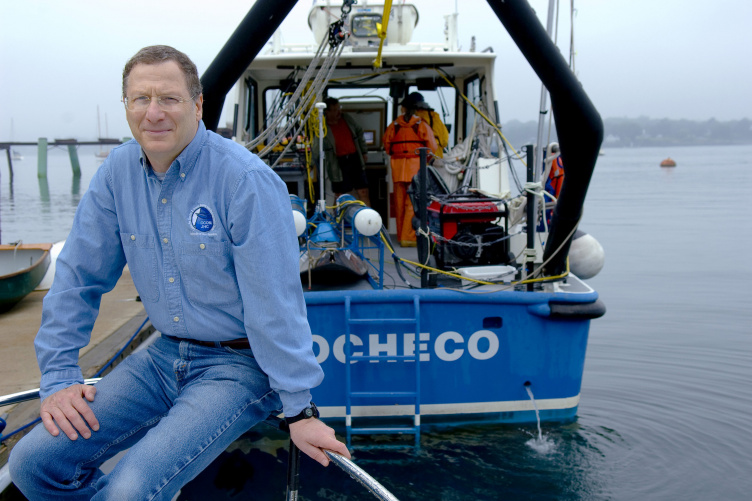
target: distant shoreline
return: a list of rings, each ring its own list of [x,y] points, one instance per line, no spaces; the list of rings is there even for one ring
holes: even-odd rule
[[[675,146],[723,146],[752,144],[752,120],[746,118],[741,120],[719,121],[713,119],[702,121],[663,119],[652,119],[645,117],[637,118],[604,118],[604,136],[603,147],[652,147]],[[516,146],[536,142],[537,122],[533,121],[523,122],[512,120],[502,125],[502,131],[509,141]],[[556,140],[556,133],[551,131],[552,142]]]

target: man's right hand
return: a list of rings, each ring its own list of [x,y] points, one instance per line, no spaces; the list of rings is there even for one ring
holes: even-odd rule
[[[94,402],[96,391],[95,386],[76,384],[61,390],[47,397],[41,404],[40,416],[45,427],[52,436],[58,436],[61,430],[72,440],[78,439],[78,433],[86,439],[91,438],[91,430],[95,431],[99,430],[99,423],[87,402]]]

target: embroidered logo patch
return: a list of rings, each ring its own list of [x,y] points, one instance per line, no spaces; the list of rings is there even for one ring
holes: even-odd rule
[[[214,218],[210,209],[204,205],[200,205],[191,211],[190,222],[192,227],[201,232],[208,232],[214,227]]]

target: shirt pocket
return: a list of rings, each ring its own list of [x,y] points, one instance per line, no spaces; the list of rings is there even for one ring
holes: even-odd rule
[[[192,304],[213,307],[229,306],[238,303],[241,299],[230,248],[230,242],[203,242],[191,241],[181,243],[180,257],[181,269],[181,277],[188,299]]]
[[[157,262],[155,248],[155,240],[153,236],[149,235],[129,233],[120,233],[121,241],[132,278],[136,288],[142,301],[147,302],[156,302],[159,298],[159,289],[157,279]]]

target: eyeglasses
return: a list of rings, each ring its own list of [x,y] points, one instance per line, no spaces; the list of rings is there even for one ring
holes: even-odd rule
[[[156,97],[157,103],[159,107],[162,111],[168,112],[177,110],[182,103],[191,101],[195,98],[188,98],[188,99],[175,96],[169,96],[165,95]],[[141,112],[147,110],[153,98],[150,96],[144,96],[126,97],[122,100],[127,110],[137,112]]]

